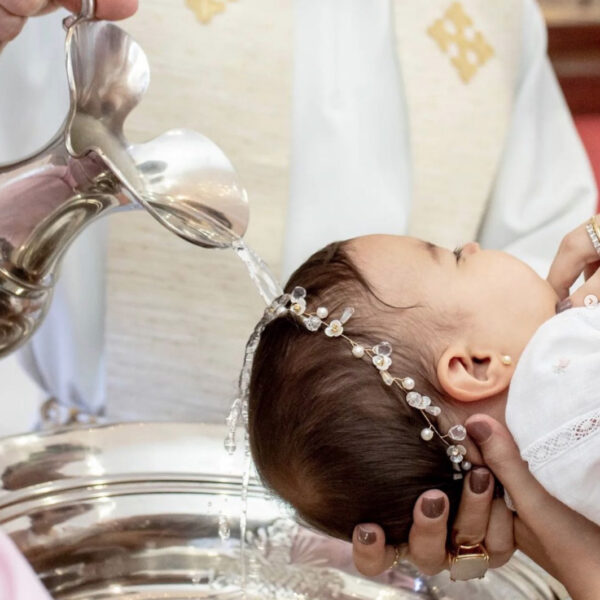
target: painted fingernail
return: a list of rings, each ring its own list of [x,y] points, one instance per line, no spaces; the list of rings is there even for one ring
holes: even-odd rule
[[[562,312],[573,307],[572,302],[570,298],[566,298],[556,303],[555,309],[557,314]]]
[[[469,482],[470,488],[473,493],[478,494],[482,494],[488,489],[490,480],[490,474],[488,470],[482,468],[478,468],[471,471]]]
[[[490,427],[487,423],[482,421],[479,421],[466,425],[467,431],[470,437],[474,439],[478,443],[482,443],[488,440],[492,433],[492,431]]]
[[[422,501],[421,505],[421,509],[423,513],[427,518],[434,519],[439,517],[443,512],[445,507],[444,496],[434,497],[429,497],[425,496]]]
[[[370,545],[375,542],[377,537],[375,532],[363,526],[358,525],[358,529],[357,538],[359,542],[365,545]]]

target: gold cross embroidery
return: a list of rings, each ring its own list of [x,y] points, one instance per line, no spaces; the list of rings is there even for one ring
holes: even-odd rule
[[[444,16],[436,21],[426,32],[436,41],[442,51],[448,55],[464,83],[468,83],[477,71],[481,67],[494,55],[494,51],[480,32],[474,29],[472,20],[464,11],[460,3],[456,2],[449,7]]]
[[[226,7],[225,1],[221,0],[186,0],[187,5],[196,15],[199,21],[200,21],[204,24],[208,24],[216,14],[223,12]]]

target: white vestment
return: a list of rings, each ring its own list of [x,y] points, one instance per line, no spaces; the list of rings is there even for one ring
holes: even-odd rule
[[[529,342],[520,358],[511,382],[506,411],[507,425],[519,447],[523,459],[527,461],[531,472],[547,491],[572,509],[600,525],[600,386],[597,378],[600,371],[600,306],[572,308],[555,316],[541,326]]]
[[[407,234],[410,228],[414,168],[422,172],[422,165],[413,165],[405,96],[394,34],[394,0],[295,0],[295,32],[291,185],[284,256],[284,273],[287,277],[310,254],[331,241],[372,233]],[[541,13],[534,0],[523,0],[519,43],[521,48],[513,82],[512,112],[507,125],[504,141],[492,140],[503,148],[480,222],[478,239],[483,247],[503,249],[519,257],[544,276],[563,235],[587,219],[595,210],[596,189],[590,167],[546,54],[546,31]],[[427,112],[428,106],[409,107],[427,114],[432,132],[414,132],[420,136],[433,134],[435,129],[451,126],[443,109]],[[486,10],[481,0],[464,0],[460,3],[468,15]],[[449,4],[440,0],[427,1],[427,9],[432,15],[436,6],[441,16]],[[492,24],[474,19],[490,40]],[[403,22],[396,18],[397,36],[404,39]],[[422,44],[436,44],[422,28]],[[408,2],[396,0],[406,15]],[[441,68],[453,69],[445,56]],[[455,239],[454,243],[464,243],[469,239]],[[486,124],[472,122],[475,129]],[[435,199],[442,206],[446,198]]]

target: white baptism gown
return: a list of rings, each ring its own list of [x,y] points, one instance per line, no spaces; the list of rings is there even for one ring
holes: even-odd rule
[[[600,305],[569,309],[555,316],[542,325],[531,339],[520,358],[511,382],[506,411],[506,422],[532,474],[547,491],[572,509],[600,526]]]

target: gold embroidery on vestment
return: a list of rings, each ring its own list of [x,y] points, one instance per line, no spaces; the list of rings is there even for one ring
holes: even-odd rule
[[[449,56],[452,63],[457,70],[463,82],[468,83],[476,73],[494,54],[494,50],[488,43],[481,32],[475,30],[472,19],[467,15],[459,2],[455,2],[448,9],[442,18],[436,20],[427,32],[437,43],[442,51]]]
[[[200,21],[204,24],[208,24],[216,14],[223,12],[226,7],[226,0],[186,0],[186,4],[196,15],[199,21]]]

